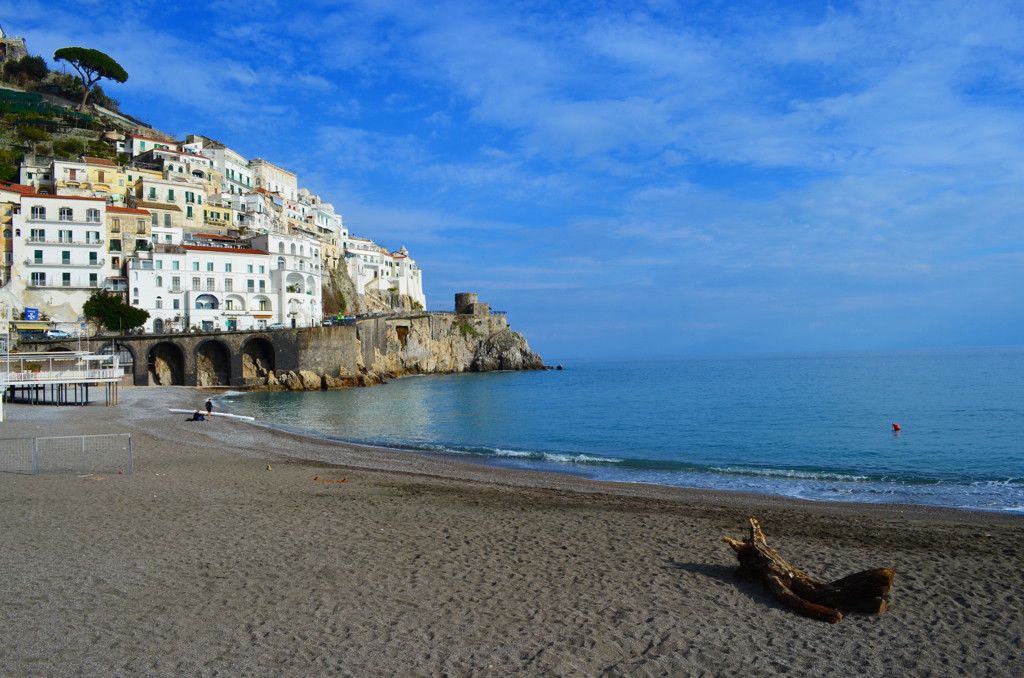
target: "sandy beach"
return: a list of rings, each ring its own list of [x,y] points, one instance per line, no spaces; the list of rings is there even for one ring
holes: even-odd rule
[[[651,486],[592,483],[565,476],[503,471],[415,455],[308,439],[225,418],[193,424],[167,407],[199,408],[206,395],[184,387],[125,388],[116,407],[7,406],[1,438],[131,432],[135,454],[134,474],[0,475],[0,676],[822,676],[1021,676],[1024,670],[1024,517],[895,506],[829,504]],[[743,538],[749,517],[759,518],[773,547],[792,564],[825,581],[877,566],[897,570],[889,610],[882,615],[850,614],[837,626],[803,618],[782,607],[758,584],[735,580],[735,555],[720,537]]]

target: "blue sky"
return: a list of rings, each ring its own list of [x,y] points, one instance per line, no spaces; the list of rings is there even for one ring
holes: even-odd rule
[[[379,0],[344,2],[168,2],[12,1],[0,15],[7,33],[27,37],[30,53],[49,57],[63,45],[105,50],[129,71],[129,82],[104,87],[129,113],[179,138],[191,132],[216,138],[247,157],[262,157],[299,173],[301,184],[333,203],[351,231],[395,250],[405,244],[424,272],[429,307],[451,307],[454,292],[473,291],[502,311],[549,362],[577,357],[700,354],[1023,344],[1024,272],[1024,4],[1016,0],[899,2],[446,2]]]

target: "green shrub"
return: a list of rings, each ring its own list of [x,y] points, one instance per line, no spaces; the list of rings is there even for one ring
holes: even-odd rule
[[[18,137],[26,141],[37,142],[45,141],[49,139],[48,133],[44,129],[29,125],[21,125],[18,129]]]

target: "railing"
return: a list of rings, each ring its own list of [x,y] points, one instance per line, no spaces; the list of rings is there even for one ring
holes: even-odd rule
[[[34,371],[22,370],[13,370],[9,372],[3,373],[3,383],[7,385],[16,385],[22,383],[77,383],[118,379],[122,376],[123,372],[120,368],[93,368],[95,369]]]
[[[133,473],[134,467],[132,438],[130,433],[80,436],[0,439],[0,473],[38,474],[43,473]]]
[[[60,238],[55,239],[49,238],[29,237],[28,242],[32,244],[45,244],[67,246],[98,246],[106,242],[102,239],[98,240],[79,240]]]

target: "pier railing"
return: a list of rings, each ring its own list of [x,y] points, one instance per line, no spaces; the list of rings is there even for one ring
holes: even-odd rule
[[[131,433],[95,435],[0,439],[0,473],[32,474],[51,473],[55,474],[132,473],[134,464]]]

